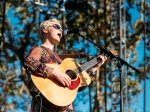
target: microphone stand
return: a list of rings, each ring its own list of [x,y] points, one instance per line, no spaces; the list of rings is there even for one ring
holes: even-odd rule
[[[82,35],[78,32],[76,33],[79,37],[80,36],[85,39],[87,40],[96,46],[103,52],[109,56],[110,56],[110,59],[114,59],[113,58],[117,59],[118,63],[117,62],[117,66],[119,70],[120,80],[120,100],[121,98],[120,104],[120,108],[121,112],[124,112],[123,95],[122,84],[122,73],[121,68],[124,64],[125,65],[131,68],[137,72],[137,73],[141,74],[141,71],[140,71],[126,62],[126,61],[117,56],[116,56],[113,54],[106,48],[101,47],[100,44],[103,46],[105,46],[101,43],[101,41],[99,45],[95,43],[89,39]]]

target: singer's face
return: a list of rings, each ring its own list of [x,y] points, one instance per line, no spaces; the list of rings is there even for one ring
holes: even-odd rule
[[[55,22],[55,23],[52,24],[54,25],[49,26],[48,30],[49,28],[48,33],[49,40],[51,41],[51,43],[55,45],[56,44],[59,42],[62,36],[62,30],[63,32],[61,25],[60,24]]]

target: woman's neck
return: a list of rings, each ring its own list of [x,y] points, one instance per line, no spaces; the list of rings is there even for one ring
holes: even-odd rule
[[[54,45],[53,45],[49,42],[48,41],[44,42],[41,46],[43,46],[47,48],[48,48],[53,51],[54,49]]]

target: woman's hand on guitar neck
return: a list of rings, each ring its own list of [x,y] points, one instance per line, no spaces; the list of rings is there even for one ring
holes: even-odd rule
[[[92,70],[93,74],[102,64],[104,64],[107,59],[107,56],[101,55],[100,55],[96,58],[99,58],[100,62],[99,60],[99,63],[94,66],[93,66]],[[117,51],[116,51],[112,49],[113,50],[110,50],[111,53],[116,56],[118,55]],[[110,58],[109,56],[108,58]]]
[[[70,86],[71,84],[71,78],[66,74],[55,69],[54,69],[52,73],[52,77],[54,77],[64,86]]]
[[[97,57],[100,61],[100,62],[94,66],[93,66],[92,70],[93,74],[102,64],[104,64],[107,59],[107,56],[100,55]]]

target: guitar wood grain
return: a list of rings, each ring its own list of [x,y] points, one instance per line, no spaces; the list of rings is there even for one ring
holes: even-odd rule
[[[91,82],[91,80],[88,73],[85,71],[79,72],[81,73],[76,74],[76,78],[74,79],[72,79],[72,83],[70,84],[74,84],[74,85],[71,85],[72,86],[76,86],[72,88],[74,89],[70,89],[69,87],[65,87],[60,84],[56,79],[51,77],[52,78],[45,78],[37,76],[33,74],[32,73],[31,78],[33,82],[38,89],[41,93],[47,100],[55,105],[60,106],[66,106],[72,103],[75,99],[79,88],[81,87],[88,86]],[[71,58],[67,58],[63,60],[61,64],[45,64],[48,66],[58,70],[64,73],[66,73],[66,71],[70,70],[74,71],[75,69],[80,67],[80,65],[72,59]],[[75,82],[76,83],[77,81],[79,84],[75,85]]]

